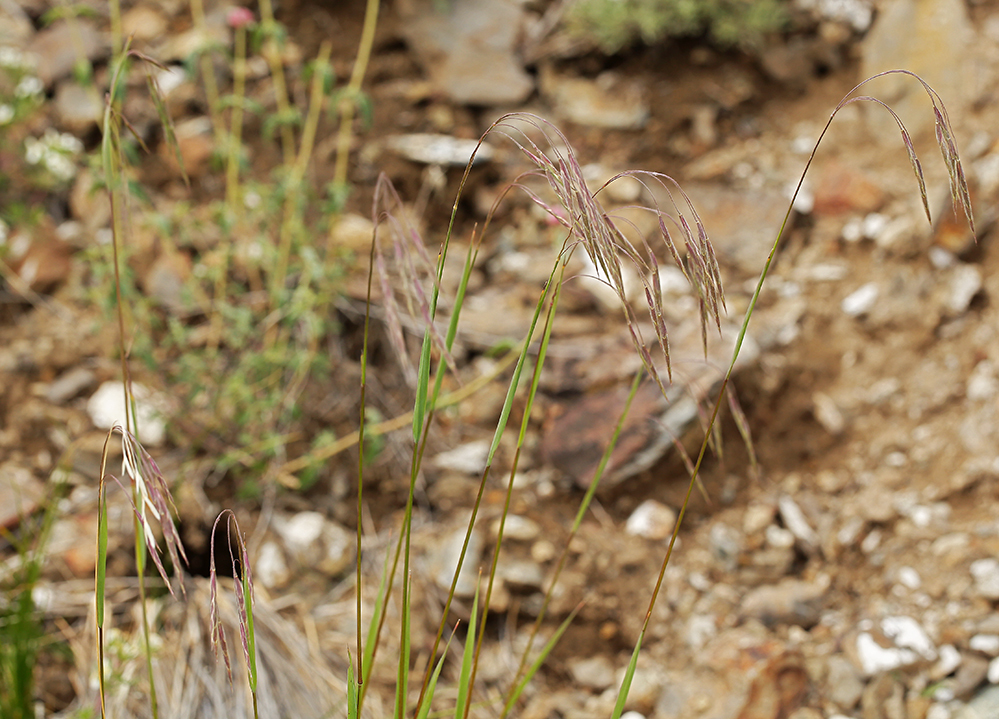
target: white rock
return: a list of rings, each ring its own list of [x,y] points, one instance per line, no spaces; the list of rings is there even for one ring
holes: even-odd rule
[[[898,579],[900,583],[908,589],[915,590],[921,586],[921,578],[918,572],[913,567],[905,566],[898,569]]]
[[[990,656],[995,657],[999,654],[999,635],[989,634],[976,634],[969,639],[969,648]]]
[[[445,469],[472,475],[480,475],[486,464],[491,443],[487,440],[467,442],[454,449],[440,453],[432,459],[432,465],[438,469]]]
[[[939,657],[937,662],[929,671],[929,676],[932,680],[937,681],[952,674],[962,663],[962,657],[959,651],[951,644],[947,644],[939,647]]]
[[[471,598],[475,593],[477,585],[478,565],[484,549],[485,543],[480,533],[473,531],[468,544],[465,557],[458,576],[458,580],[455,589],[455,596],[462,598]],[[445,540],[438,557],[438,570],[433,578],[440,588],[446,591],[450,588],[460,556],[465,537],[466,529],[462,528],[451,533]]]
[[[386,139],[386,146],[407,159],[423,164],[432,165],[465,167],[475,151],[475,164],[491,160],[493,156],[493,148],[487,144],[478,145],[478,141],[455,138],[450,136],[427,133],[416,133],[407,135],[393,136]]]
[[[288,518],[275,517],[273,524],[275,532],[280,536],[293,560],[299,567],[316,569],[331,577],[343,573],[356,557],[355,540],[353,533],[330,520],[320,513],[305,511]]]
[[[967,311],[972,299],[982,289],[983,279],[980,271],[976,266],[969,264],[961,264],[954,268],[950,278],[949,287],[949,294],[947,300],[947,307],[954,315],[960,315]]]
[[[291,573],[288,567],[281,549],[274,541],[268,541],[263,544],[253,565],[253,573],[257,580],[265,587],[269,589],[274,589],[282,587],[287,584],[291,577]]]
[[[999,599],[999,561],[992,558],[988,558],[975,561],[971,564],[970,571],[975,581],[975,587],[979,595],[992,600]]]
[[[857,655],[860,661],[863,672],[869,677],[879,673],[891,671],[903,666],[914,663],[918,659],[918,655],[911,650],[894,647],[887,648],[882,646],[867,632],[862,632],[857,636],[856,645]]]
[[[539,536],[541,529],[538,523],[526,517],[516,515],[508,515],[505,521],[503,531],[504,540],[508,539],[522,541],[531,541],[535,539]],[[500,520],[496,519],[492,526],[493,537],[498,535]]]
[[[676,512],[669,507],[653,499],[648,499],[638,506],[629,517],[626,524],[626,532],[631,535],[654,540],[663,540],[669,537],[673,531],[676,520]]]
[[[897,647],[912,649],[927,660],[933,660],[937,658],[937,653],[934,645],[923,628],[916,620],[906,616],[890,616],[881,620],[881,627],[886,636],[892,639]]]
[[[842,433],[846,426],[846,421],[842,413],[834,400],[824,393],[820,392],[813,393],[813,413],[817,421],[832,435],[838,435]]]
[[[166,405],[166,400],[140,384],[132,382],[132,389],[136,410],[139,442],[147,446],[159,446],[164,442],[166,434],[166,426],[163,418]],[[124,386],[122,382],[108,381],[103,383],[87,402],[87,410],[94,425],[101,429],[109,429],[116,424],[125,428],[125,413]]]
[[[610,686],[614,680],[614,667],[610,660],[604,655],[597,655],[593,657],[570,660],[568,667],[575,684],[600,691]]]
[[[774,509],[770,504],[751,504],[746,509],[743,520],[743,532],[748,536],[756,534],[765,530],[772,523],[774,516]]]
[[[987,673],[987,679],[990,684],[999,684],[999,657],[998,657],[991,660],[988,666]]]
[[[841,307],[842,311],[849,316],[854,317],[858,317],[868,312],[874,306],[879,294],[879,289],[876,283],[872,282],[862,286],[842,300]]]
[[[952,714],[948,705],[941,702],[933,702],[927,710],[925,717],[925,719],[951,719]]]
[[[789,530],[775,525],[771,525],[766,528],[765,537],[768,545],[772,547],[786,549],[794,546],[795,540],[794,534]]]
[[[996,368],[990,360],[982,360],[975,367],[968,380],[966,391],[967,398],[973,400],[986,400],[995,397],[999,392],[999,381],[996,376]]]
[[[783,495],[778,501],[778,507],[782,520],[789,531],[808,549],[813,549],[818,546],[818,536],[793,498],[788,495]]]

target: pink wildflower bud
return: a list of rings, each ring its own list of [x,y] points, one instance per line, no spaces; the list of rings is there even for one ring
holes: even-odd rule
[[[238,29],[255,22],[254,14],[248,8],[237,6],[229,10],[227,16],[227,23],[231,28]]]

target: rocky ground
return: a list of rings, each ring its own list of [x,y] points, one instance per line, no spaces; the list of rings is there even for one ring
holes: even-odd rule
[[[999,488],[999,254],[990,232],[998,189],[999,4],[950,0],[842,3],[797,0],[800,30],[751,57],[685,40],[605,58],[560,32],[556,4],[455,3],[451,14],[438,15],[414,0],[385,7],[368,76],[373,118],[355,141],[351,179],[356,188],[336,241],[364,247],[373,179],[384,170],[418,210],[431,248],[438,242],[468,148],[452,141],[476,139],[503,110],[529,110],[562,128],[595,184],[631,167],[668,172],[684,185],[715,244],[727,292],[728,315],[703,361],[694,297],[664,269],[675,378],[670,405],[644,389],[608,476],[575,539],[549,614],[553,623],[586,602],[516,713],[529,718],[607,716],[639,630],[688,479],[672,437],[697,450],[697,402],[711,398],[791,193],[831,110],[860,79],[893,66],[918,71],[946,101],[976,205],[977,242],[951,210],[945,170],[934,145],[932,108],[915,81],[881,78],[868,89],[897,108],[921,157],[935,223],[926,223],[916,182],[894,123],[872,103],[844,108],[817,154],[757,309],[735,383],[753,438],[755,469],[731,416],[723,420],[724,455],[709,458],[703,476],[707,498],[694,494],[656,609],[627,708],[644,717],[970,719],[999,713],[999,530],[993,505]],[[52,652],[40,667],[40,693],[48,712],[70,715],[93,701],[92,582],[98,464],[106,423],[100,393],[119,375],[113,314],[83,297],[94,271],[86,253],[110,221],[100,201],[87,193],[88,172],[73,170],[64,189],[27,195],[49,205],[31,233],[12,226],[7,236],[0,341],[0,525],[15,530],[60,481],[67,481],[37,598],[54,641],[72,647],[73,657]],[[165,421],[162,435],[144,437],[163,469],[186,479],[178,490],[182,531],[194,559],[207,561],[206,530],[221,507],[233,506],[248,532],[257,579],[260,650],[279,706],[302,717],[341,700],[353,630],[353,450],[334,456],[310,491],[276,488],[296,483],[295,457],[267,468],[270,486],[257,499],[239,500],[236,483],[184,437],[184,413],[155,372],[138,377]],[[515,489],[479,696],[486,700],[506,691],[583,493],[637,363],[620,313],[594,283],[570,281]],[[416,504],[414,653],[426,657],[503,392],[496,383],[444,414],[431,444]],[[497,367],[489,349],[523,332],[561,237],[524,197],[511,199],[487,235],[471,280],[458,356],[466,383]],[[81,52],[100,70],[108,55],[104,6],[82,24],[39,25],[46,3],[21,0],[0,7],[0,46],[36,53],[46,109],[29,128],[32,138],[52,127],[81,143],[63,152],[78,166],[97,143],[96,104],[69,78]],[[223,680],[206,648],[206,581],[193,578],[187,603],[157,599],[154,609],[164,641],[157,667],[169,716],[226,714],[208,688]],[[292,77],[329,37],[337,76],[350,75],[364,3],[310,4],[304,0],[278,9],[293,42],[282,61]],[[331,379],[313,388],[327,408],[316,415],[347,436],[356,403],[358,311],[363,311],[364,262],[345,272]],[[407,431],[385,434],[365,495],[371,595],[405,497]],[[185,6],[141,1],[124,14],[143,51],[169,64],[181,61],[193,41]],[[112,512],[111,596],[121,628],[116,665],[127,680],[135,588],[128,505],[119,499]],[[459,249],[505,183],[525,168],[510,146],[494,138],[460,209]],[[194,94],[174,105],[181,147],[200,197],[220,193],[194,89],[182,81],[171,91]],[[141,288],[168,312],[184,275],[161,249],[135,267]],[[404,414],[411,400],[388,351],[374,360],[373,404],[386,419]],[[645,234],[656,229],[629,206],[664,199],[627,180],[608,187],[603,204]],[[510,455],[503,447],[470,556],[486,561]],[[375,717],[389,712],[394,661],[377,667],[369,707]],[[317,183],[329,180],[332,145],[319,142],[311,171]],[[255,172],[274,162],[273,144],[250,134]],[[145,178],[170,176],[165,154],[144,161]],[[232,43],[223,7],[208,7],[221,42]],[[121,711],[144,715],[136,692],[121,691]],[[461,581],[456,617],[463,617],[476,580]],[[183,191],[176,179],[151,185],[158,199]],[[251,92],[268,102],[266,67]],[[201,686],[199,711],[179,686]],[[16,554],[7,546],[3,572],[17,568]]]

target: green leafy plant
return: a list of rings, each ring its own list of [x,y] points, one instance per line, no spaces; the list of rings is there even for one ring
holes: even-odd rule
[[[570,32],[590,40],[607,53],[614,53],[636,42],[651,44],[667,38],[705,34],[719,47],[757,48],[765,37],[784,28],[789,16],[786,0],[577,0],[570,5],[567,15],[567,24]]]

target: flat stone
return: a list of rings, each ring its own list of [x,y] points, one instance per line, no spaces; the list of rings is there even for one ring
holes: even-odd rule
[[[11,47],[21,47],[30,40],[35,31],[28,14],[14,0],[6,0],[0,3],[0,45]]]
[[[647,499],[634,510],[627,520],[625,530],[629,534],[654,540],[665,540],[672,534],[678,513],[669,507],[653,499]]]
[[[491,444],[490,440],[477,440],[462,444],[455,448],[435,455],[431,461],[431,466],[437,469],[455,471],[470,475],[478,475],[482,473],[486,465]]]
[[[728,187],[722,184],[704,184],[686,183],[685,188],[702,220],[720,263],[730,265],[741,272],[751,275],[758,275],[765,262],[787,209],[788,202],[781,193],[768,189],[752,189]],[[650,185],[663,209],[672,207],[669,200],[657,185]]]
[[[889,69],[904,68],[915,73],[942,94],[953,118],[970,95],[973,74],[967,49],[973,44],[974,32],[964,0],[895,0],[880,7],[874,25],[863,40],[860,75],[864,78]],[[914,78],[897,74],[876,80],[865,87],[864,92],[877,96],[891,105],[911,133],[931,133],[934,126],[934,115],[923,89]],[[869,106],[867,116],[878,134],[897,136],[897,127],[892,119],[883,109]]]
[[[436,556],[431,559],[436,568],[433,578],[438,587],[444,591],[449,590],[457,567],[465,537],[466,529],[463,527],[452,532],[446,536]],[[484,539],[480,532],[472,532],[455,588],[455,596],[468,599],[474,596],[478,582],[478,567],[485,545]]]
[[[753,589],[744,597],[740,609],[740,614],[745,617],[755,618],[767,625],[798,625],[807,629],[815,625],[819,619],[831,581],[828,575],[822,575],[811,582],[788,578],[775,585],[763,586]]]
[[[831,655],[827,661],[825,685],[827,696],[839,709],[848,713],[854,708],[861,697],[865,685],[860,676],[849,661],[840,655]]]
[[[9,530],[18,525],[20,521],[34,513],[40,506],[41,501],[46,493],[46,486],[35,477],[31,470],[13,462],[6,462],[0,465],[0,515],[0,528]]]
[[[981,689],[966,705],[960,707],[954,712],[953,719],[993,719],[999,715],[999,686],[993,685]]]
[[[54,404],[64,404],[75,397],[94,384],[96,380],[95,372],[85,367],[77,366],[63,373],[52,382],[46,391],[46,399]]]
[[[47,88],[52,86],[55,82],[71,75],[76,64],[81,56],[92,62],[107,56],[110,52],[110,46],[102,32],[98,31],[95,25],[87,19],[77,18],[72,23],[60,20],[35,35],[27,49],[37,59],[36,74]]]
[[[456,0],[447,4],[445,11],[439,11],[428,1],[413,3],[409,13],[404,13],[399,29],[429,75],[433,85],[457,103],[483,106],[516,105],[526,100],[533,90],[533,81],[520,62],[516,47],[525,16],[521,4],[510,0]]]
[[[132,36],[137,40],[143,42],[155,40],[163,36],[168,31],[168,19],[155,4],[150,3],[137,5],[126,11],[122,16],[122,30],[125,37]]]
[[[606,656],[602,655],[586,658],[576,658],[569,661],[568,665],[569,671],[576,685],[582,686],[601,691],[609,687],[613,684],[615,676],[614,666]]]
[[[84,87],[73,81],[65,81],[58,84],[55,96],[55,108],[61,127],[70,132],[77,135],[82,135],[101,121],[104,109],[101,96],[95,89]]]
[[[970,571],[975,583],[975,590],[978,595],[991,600],[999,599],[999,561],[992,558],[988,558],[975,561],[971,564]]]
[[[278,516],[273,521],[274,530],[282,539],[290,557],[299,569],[308,568],[316,569],[329,577],[335,577],[343,573],[353,563],[356,556],[356,535],[318,512],[304,511],[287,518]]]
[[[543,70],[541,82],[542,93],[551,106],[566,120],[582,125],[609,129],[636,130],[645,126],[650,114],[649,107],[645,99],[643,86],[636,81],[608,71],[594,79],[559,75],[549,70]]]

